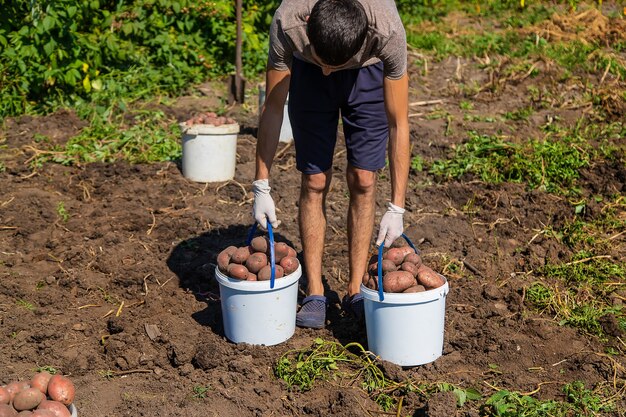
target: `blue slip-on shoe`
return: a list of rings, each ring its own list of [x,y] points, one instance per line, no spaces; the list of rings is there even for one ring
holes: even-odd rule
[[[296,325],[299,327],[320,329],[325,326],[327,300],[325,296],[317,295],[312,295],[304,298],[302,301],[300,310],[296,313]]]
[[[341,305],[343,310],[348,313],[352,315],[359,320],[364,320],[364,297],[360,292],[351,296],[347,294],[343,297]]]

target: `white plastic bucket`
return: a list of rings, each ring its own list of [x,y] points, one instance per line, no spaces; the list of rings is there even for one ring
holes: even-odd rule
[[[293,134],[290,122],[288,111],[289,96],[288,95],[284,105],[283,114],[283,120],[280,131],[279,138],[279,142],[289,143],[293,141]],[[266,96],[265,84],[259,84],[259,114],[265,100]]]
[[[71,414],[71,417],[76,417],[78,416],[77,412],[77,408],[72,404],[71,403],[68,407],[69,410]]]
[[[239,125],[237,123],[218,126],[201,124],[188,126],[184,124],[180,125],[183,132],[182,147],[182,171],[184,177],[197,182],[219,182],[233,179],[235,172],[237,138],[239,131]]]
[[[416,366],[432,362],[442,355],[443,348],[445,313],[445,302],[449,287],[447,280],[444,285],[438,288],[418,293],[384,293],[384,300],[380,301],[378,292],[361,285],[361,293],[363,294],[368,346],[369,350],[383,359],[401,366]]]
[[[270,281],[243,281],[225,276],[216,266],[215,273],[220,289],[221,305],[225,335],[231,341],[237,343],[245,343],[270,346],[281,343],[289,339],[295,332],[298,287],[297,283],[302,273],[301,265],[297,270],[283,278],[275,279],[274,288],[270,288]]]

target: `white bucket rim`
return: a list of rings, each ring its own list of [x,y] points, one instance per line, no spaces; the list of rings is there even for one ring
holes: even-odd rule
[[[78,413],[77,414],[77,409],[74,405],[73,403],[69,405],[68,408],[71,414],[71,417],[77,417]]]
[[[220,285],[223,285],[229,288],[245,292],[262,292],[273,291],[288,287],[298,281],[302,274],[302,268],[300,264],[295,272],[280,278],[274,279],[274,288],[270,288],[270,280],[264,281],[248,281],[231,278],[222,273],[216,265],[215,275]]]
[[[444,279],[445,284],[437,288],[417,293],[392,293],[384,292],[384,300],[380,302],[379,292],[371,289],[361,284],[361,292],[366,300],[368,300],[384,304],[417,304],[430,302],[443,298],[449,291],[449,286],[448,281],[445,276],[438,274],[440,276]]]
[[[194,124],[189,126],[185,123],[181,123],[180,126],[184,134],[191,135],[219,135],[236,134],[240,132],[240,127],[238,123],[226,124],[216,126],[209,124]]]

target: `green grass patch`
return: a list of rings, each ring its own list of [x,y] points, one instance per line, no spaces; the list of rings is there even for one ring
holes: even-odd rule
[[[468,141],[454,149],[454,154],[450,159],[433,161],[429,171],[436,176],[445,179],[458,179],[467,175],[475,176],[488,183],[500,183],[504,182],[527,183],[530,188],[538,188],[554,193],[567,193],[572,191],[572,187],[579,176],[580,169],[589,165],[591,157],[589,145],[577,135],[560,137],[541,141],[531,139],[521,144],[508,142],[497,136],[480,135],[475,132],[470,132]]]
[[[603,319],[615,319],[619,327],[626,332],[626,310],[620,305],[613,302],[614,297],[626,290],[626,262],[607,255],[615,238],[619,237],[626,229],[626,199],[622,196],[617,196],[602,206],[599,214],[594,219],[584,220],[582,211],[574,216],[574,219],[566,223],[561,230],[553,231],[546,235],[556,238],[576,252],[569,262],[560,264],[547,264],[536,272],[542,277],[541,281],[533,283],[526,291],[526,299],[531,306],[553,317],[562,325],[572,326],[590,334],[602,337],[607,336],[602,324]]]
[[[597,253],[602,253],[608,251],[613,243],[614,239],[618,238],[626,229],[626,197],[621,195],[615,195],[603,204],[595,218],[587,219],[584,218],[589,203],[584,200],[574,202],[576,215],[572,220],[566,222],[563,228],[559,233],[560,240],[573,250],[586,251]],[[600,197],[595,197],[598,204],[604,200]]]
[[[132,126],[123,122],[115,123],[97,122],[82,130],[80,134],[71,139],[63,146],[56,146],[49,150],[37,150],[37,156],[30,162],[34,168],[41,166],[44,162],[53,162],[68,165],[78,165],[94,162],[112,162],[123,160],[133,163],[142,163],[175,160],[181,156],[180,129],[174,121],[166,118],[162,112],[156,111],[144,111],[135,115]]]

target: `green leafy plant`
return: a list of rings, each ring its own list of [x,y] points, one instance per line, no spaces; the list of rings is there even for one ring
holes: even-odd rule
[[[492,183],[511,182],[526,182],[530,188],[542,188],[549,192],[560,193],[573,192],[572,187],[580,174],[579,170],[589,165],[591,157],[589,146],[577,136],[566,136],[542,141],[530,140],[521,144],[507,142],[496,136],[479,135],[475,132],[469,132],[469,141],[456,148],[452,159],[435,161],[430,168],[431,173],[444,178],[460,178],[468,174],[476,175],[483,181]]]
[[[23,308],[30,311],[34,311],[36,309],[35,308],[34,304],[26,300],[20,299],[18,299],[16,303],[19,307]]]
[[[586,389],[583,383],[578,380],[562,387],[567,399],[566,403],[553,400],[539,400],[527,395],[506,390],[500,390],[487,399],[481,407],[481,414],[490,417],[549,417],[568,417],[574,415],[594,415],[598,412],[606,412],[614,410],[614,405],[613,401],[604,397],[601,393]]]
[[[35,369],[35,372],[47,372],[53,375],[57,374],[58,372],[58,370],[52,366],[46,365],[42,366],[40,366]]]
[[[62,201],[57,204],[57,209],[56,207],[57,214],[59,217],[63,222],[67,222],[69,220],[70,216],[65,207],[64,201],[63,203]]]
[[[121,90],[125,96],[144,97],[162,94],[180,94],[189,84],[201,82],[210,76],[223,75],[233,70],[236,34],[234,2],[223,0],[212,1],[166,0],[135,0],[128,2],[82,1],[72,0],[39,0],[1,1],[4,16],[0,24],[0,96],[4,97],[0,105],[0,117],[35,111],[49,111],[67,104],[78,104],[81,100],[105,102]],[[272,12],[278,5],[277,1],[246,0],[244,4],[243,23],[243,56],[248,74],[256,74],[265,66],[268,30]],[[142,74],[138,77],[127,77],[126,74]]]
[[[198,385],[197,385],[193,387],[193,398],[202,399],[206,398],[207,394],[207,393],[210,389],[210,387]]]

